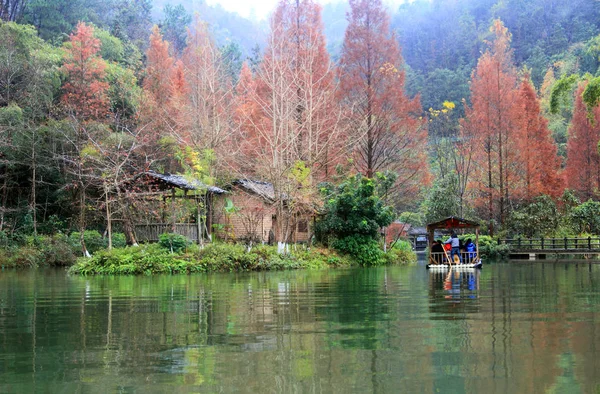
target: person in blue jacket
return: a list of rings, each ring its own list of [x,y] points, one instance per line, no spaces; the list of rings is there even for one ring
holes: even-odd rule
[[[468,254],[468,258],[471,260],[475,258],[476,256],[476,246],[472,241],[471,239],[467,239],[466,243],[465,244],[465,248]]]

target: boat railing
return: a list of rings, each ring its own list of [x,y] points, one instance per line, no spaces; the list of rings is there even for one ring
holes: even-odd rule
[[[452,258],[450,252],[442,253],[444,252],[434,252],[429,255],[430,264],[448,264],[450,259]],[[471,252],[461,251],[460,254],[461,264],[474,264],[477,260],[477,252]],[[454,261],[450,261],[451,265],[456,263]]]

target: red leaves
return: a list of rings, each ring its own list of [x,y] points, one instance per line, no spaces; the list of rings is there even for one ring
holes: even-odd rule
[[[104,81],[106,64],[98,55],[100,48],[100,41],[93,36],[93,28],[81,22],[77,26],[74,33],[70,34],[70,45],[66,47],[63,69],[67,75],[67,80],[63,87],[62,101],[78,120],[84,121],[89,120],[98,120],[106,116],[109,110],[109,102],[107,94],[108,84]]]
[[[405,77],[400,49],[395,35],[390,33],[388,16],[384,10],[380,0],[352,0],[348,26],[342,50],[338,73],[340,81],[339,99],[346,111],[349,121],[349,126],[358,142],[355,148],[356,168],[370,178],[378,171],[392,170],[399,173],[398,182],[408,194],[413,192],[427,176],[426,147],[426,135],[425,122],[420,117],[422,110],[418,97],[411,99],[404,94]]]
[[[548,122],[542,115],[539,101],[528,73],[526,74],[521,83],[517,97],[516,106],[518,121],[518,130],[516,137],[519,144],[520,184],[518,194],[530,202],[534,197],[544,194],[557,197],[561,194],[564,187],[562,178],[559,176],[560,164],[555,143],[548,128]]]
[[[164,106],[171,97],[173,88],[172,79],[174,60],[169,54],[169,43],[163,40],[162,34],[160,32],[158,26],[154,25],[150,39],[150,44],[146,54],[147,58],[146,76],[144,80],[144,89],[154,100],[159,107]]]
[[[575,95],[575,103],[572,121],[569,131],[569,137],[567,145],[567,155],[566,180],[568,187],[577,191],[581,198],[586,199],[592,198],[600,187],[600,158],[598,154],[598,143],[600,139],[600,108],[596,107],[591,114],[583,101],[582,95],[586,85],[582,83],[578,88]]]
[[[541,194],[558,195],[562,190],[562,182],[557,173],[559,165],[555,146],[550,136],[546,120],[542,117],[539,102],[528,76],[524,78],[521,85],[517,88],[517,74],[513,63],[510,45],[510,35],[500,20],[495,20],[491,29],[495,36],[494,41],[489,43],[490,49],[480,57],[477,67],[472,76],[471,89],[472,106],[466,109],[466,118],[462,124],[462,139],[475,141],[476,172],[473,178],[473,184],[479,208],[487,213],[488,219],[500,219],[501,224],[505,221],[510,200],[529,199]]]

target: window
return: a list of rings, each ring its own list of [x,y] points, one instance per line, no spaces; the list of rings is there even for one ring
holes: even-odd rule
[[[307,233],[308,231],[308,224],[307,220],[299,220],[297,226],[297,231],[301,233]]]

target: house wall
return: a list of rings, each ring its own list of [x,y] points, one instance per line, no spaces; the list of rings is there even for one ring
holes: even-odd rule
[[[214,197],[213,205],[211,215],[213,224],[219,224],[228,227],[236,240],[252,238],[258,238],[263,242],[268,242],[270,232],[273,228],[273,217],[275,210],[273,206],[267,203],[261,198],[257,196],[246,192],[237,187],[234,187],[231,194],[223,195]],[[230,199],[238,210],[227,217],[224,211],[225,204],[227,199]]]
[[[259,239],[263,242],[269,242],[269,234],[272,230],[274,236],[277,236],[276,228],[277,224],[275,207],[271,204],[267,203],[264,199],[237,186],[233,186],[230,194],[224,195],[214,195],[211,210],[211,223],[228,227],[235,240],[240,240],[254,237]],[[290,242],[307,242],[309,238],[311,226],[312,226],[311,217],[307,216],[303,216],[296,219],[292,225],[293,229]],[[236,208],[238,208],[237,212],[232,214],[228,218],[224,211],[227,199],[231,200]],[[214,229],[211,233],[215,234]]]

